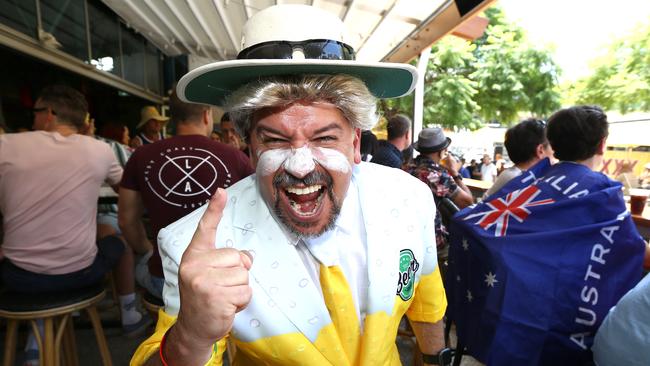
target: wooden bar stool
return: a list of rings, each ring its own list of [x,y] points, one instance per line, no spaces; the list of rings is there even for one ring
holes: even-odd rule
[[[0,294],[0,317],[7,319],[7,328],[3,366],[14,366],[17,331],[19,322],[25,320],[29,322],[36,338],[39,348],[39,358],[41,366],[59,366],[63,357],[63,364],[69,366],[78,366],[78,360],[71,314],[76,311],[86,310],[94,330],[102,360],[104,366],[112,366],[111,357],[96,306],[106,296],[105,289],[101,283],[96,286],[83,289],[60,292],[40,294],[30,294],[7,292]],[[43,318],[44,328],[44,336],[41,340],[36,321]]]
[[[149,314],[153,321],[154,325],[157,323],[159,310],[164,307],[164,302],[160,299],[149,293],[148,291],[144,290],[141,298],[142,304],[145,309]]]

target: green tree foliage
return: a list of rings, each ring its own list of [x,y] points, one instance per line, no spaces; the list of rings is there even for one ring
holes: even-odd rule
[[[516,122],[522,113],[544,117],[560,107],[560,95],[557,87],[559,70],[548,50],[536,48],[525,39],[525,34],[521,28],[507,22],[500,8],[492,7],[485,12],[490,22],[483,36],[471,43],[456,37],[446,37],[432,46],[432,52],[425,77],[424,116],[424,126],[436,124],[449,128],[467,128],[472,130],[482,127],[482,121],[496,121],[506,125]],[[383,103],[384,111],[389,114],[412,110],[413,96]]]
[[[598,104],[606,110],[617,110],[623,113],[634,111],[650,111],[650,24],[642,27],[637,27],[633,34],[628,35],[624,38],[613,43],[606,55],[593,61],[594,71],[589,77],[580,80],[576,83],[574,92],[576,104]]]

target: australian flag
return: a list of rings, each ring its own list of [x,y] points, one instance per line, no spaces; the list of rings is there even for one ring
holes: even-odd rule
[[[507,184],[502,189],[475,206],[464,209],[454,216],[450,230],[449,268],[445,279],[449,305],[448,316],[456,324],[459,346],[465,346],[466,352],[487,365],[593,365],[591,349],[595,332],[610,308],[641,279],[644,244],[625,206],[620,184],[579,164],[567,162],[551,165],[548,160],[544,160]]]

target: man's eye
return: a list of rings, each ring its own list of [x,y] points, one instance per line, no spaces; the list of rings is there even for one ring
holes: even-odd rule
[[[317,138],[318,141],[325,142],[331,141],[335,141],[338,139],[334,136],[329,136],[330,135],[326,136],[322,136]]]
[[[264,138],[263,139],[263,143],[280,143],[285,141],[284,139],[272,137],[266,137]]]

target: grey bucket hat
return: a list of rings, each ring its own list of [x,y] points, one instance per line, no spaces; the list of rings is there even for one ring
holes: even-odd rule
[[[451,139],[445,136],[442,128],[426,128],[421,131],[418,135],[418,139],[413,145],[414,149],[421,153],[427,153],[440,151],[448,147],[451,143]]]

